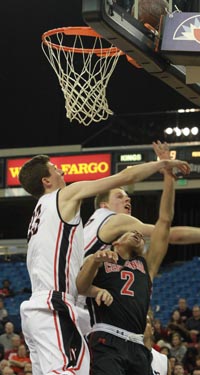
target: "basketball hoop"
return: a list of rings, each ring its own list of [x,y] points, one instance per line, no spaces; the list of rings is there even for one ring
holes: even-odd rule
[[[106,41],[90,27],[64,27],[47,31],[42,36],[42,48],[44,53],[56,74],[58,78],[65,100],[66,117],[71,121],[76,120],[81,124],[87,126],[92,122],[99,122],[108,118],[113,112],[109,108],[106,96],[106,89],[110,78],[116,66],[120,55],[123,54],[120,50]]]

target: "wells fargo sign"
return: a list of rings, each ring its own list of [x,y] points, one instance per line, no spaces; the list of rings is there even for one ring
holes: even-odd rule
[[[58,167],[64,171],[65,180],[68,184],[68,182],[73,182],[83,180],[92,180],[101,178],[109,176],[111,173],[111,154],[92,154],[86,155],[82,155],[64,156],[50,157],[50,161]],[[30,158],[22,158],[18,159],[8,159],[6,165],[6,186],[16,186],[20,185],[18,178],[19,172],[22,166]]]

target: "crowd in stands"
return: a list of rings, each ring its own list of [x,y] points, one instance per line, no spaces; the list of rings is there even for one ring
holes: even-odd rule
[[[2,281],[2,285],[0,288],[0,375],[32,375],[32,366],[31,361],[29,355],[28,349],[24,340],[22,332],[16,332],[15,327],[13,323],[10,319],[9,313],[5,307],[5,300],[9,297],[14,297],[15,294],[11,288],[10,280],[6,279]]]
[[[172,375],[200,375],[200,306],[194,305],[191,310],[187,304],[187,300],[184,298],[179,298],[176,309],[171,312],[171,317],[167,325],[163,326],[160,320],[152,317],[153,321],[153,348],[161,353],[166,354],[170,362],[172,371]]]
[[[15,328],[13,322],[7,321],[4,326],[4,332],[0,336],[0,375],[32,375],[32,366],[27,347],[24,341],[22,333],[20,335],[15,332]]]

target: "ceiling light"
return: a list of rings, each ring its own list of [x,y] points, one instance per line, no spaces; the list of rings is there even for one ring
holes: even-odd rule
[[[188,136],[190,133],[190,129],[187,127],[186,127],[182,129],[182,133],[184,136]]]
[[[176,134],[176,136],[179,136],[177,137],[181,136],[181,132],[182,133],[180,128],[176,127],[175,126],[174,131]]]
[[[165,133],[169,135],[171,135],[173,133],[173,129],[170,127],[169,127],[165,129]]]
[[[197,135],[199,132],[199,131],[198,127],[192,127],[191,132],[193,135]]]

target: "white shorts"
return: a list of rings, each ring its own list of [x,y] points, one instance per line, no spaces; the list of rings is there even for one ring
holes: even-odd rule
[[[24,301],[20,307],[23,334],[30,351],[30,358],[32,363],[33,375],[89,375],[89,369],[90,361],[88,347],[77,324],[77,316],[76,307],[74,306],[72,297],[64,293],[52,291],[43,291],[38,293],[34,293],[29,301]]]
[[[76,305],[76,309],[78,316],[78,324],[83,335],[86,336],[88,335],[91,330],[90,318],[89,311],[86,309],[82,307]]]

